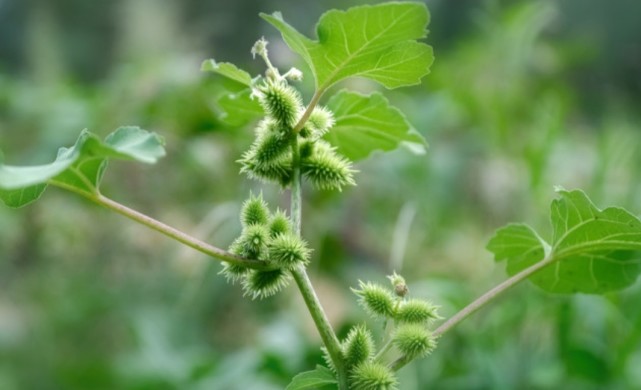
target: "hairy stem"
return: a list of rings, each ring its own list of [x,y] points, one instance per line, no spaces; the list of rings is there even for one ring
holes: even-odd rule
[[[550,256],[545,258],[541,261],[529,267],[514,275],[488,291],[443,323],[433,332],[433,336],[438,338],[471,315],[491,302],[504,292],[535,273],[551,264],[555,261],[554,257]],[[396,371],[404,366],[412,360],[406,356],[402,356],[390,364],[390,368]]]
[[[83,191],[63,183],[51,180],[50,184],[76,193],[102,206],[163,234],[187,246],[212,257],[232,264],[245,266],[253,269],[264,270],[268,270],[272,268],[261,261],[244,258],[230,253],[202,241],[170,226],[108,198],[98,192],[91,192]]]
[[[348,390],[347,377],[347,372],[342,355],[340,343],[322,307],[304,267],[300,266],[292,270],[291,272],[305,303],[337,372],[337,377],[339,386],[339,390]],[[302,208],[300,158],[299,154],[297,136],[292,140],[293,166],[293,180],[291,186],[291,208],[290,212],[295,232],[300,237],[301,230]]]

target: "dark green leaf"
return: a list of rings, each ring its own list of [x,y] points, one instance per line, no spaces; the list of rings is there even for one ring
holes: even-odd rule
[[[107,137],[104,143],[95,135],[85,130],[82,131],[74,146],[70,148],[61,148],[55,161],[49,164],[34,166],[12,166],[0,164],[0,200],[10,207],[21,207],[37,199],[44,191],[48,183],[54,183],[85,192],[94,192],[98,189],[108,159],[134,160],[146,163],[155,163],[159,157],[164,156],[163,140],[159,136],[136,127],[121,127]]]
[[[353,161],[365,158],[375,150],[389,151],[395,149],[401,144],[409,145],[414,152],[424,152],[427,144],[423,137],[415,131],[400,111],[391,105],[383,95],[379,93],[368,95],[343,90],[332,97],[328,103],[328,108],[333,111],[336,123],[325,137],[330,143],[337,147],[339,152]]]
[[[290,384],[286,388],[286,390],[306,390],[317,389],[327,385],[332,385],[338,383],[332,371],[325,367],[321,366],[317,366],[315,370],[304,372],[295,376]]]
[[[513,275],[544,259],[551,259],[551,264],[530,277],[531,281],[547,291],[561,293],[583,292],[600,294],[609,291],[621,289],[632,284],[641,272],[641,221],[622,208],[610,207],[603,210],[598,209],[581,190],[568,191],[558,188],[560,198],[552,201],[551,212],[551,220],[553,229],[552,242],[550,246],[528,226],[520,224],[509,225],[497,231],[488,244],[488,249],[493,252],[497,261],[506,260],[508,274]]]
[[[316,27],[318,40],[314,41],[301,34],[284,20],[279,12],[269,15],[260,15],[280,31],[285,41],[292,50],[302,56],[313,72],[318,89],[324,89],[347,77],[358,76],[371,79],[389,88],[418,84],[421,78],[427,74],[434,58],[431,47],[415,40],[426,37],[426,27],[429,21],[429,14],[424,4],[416,2],[392,2],[376,5],[369,5],[354,7],[344,11],[332,10],[322,15]]]
[[[238,82],[250,87],[252,79],[249,73],[245,71],[240,69],[233,64],[225,62],[219,63],[212,59],[204,61],[201,66],[201,71],[207,71],[216,73]]]

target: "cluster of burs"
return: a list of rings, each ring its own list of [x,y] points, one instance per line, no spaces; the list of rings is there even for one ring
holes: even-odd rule
[[[241,172],[252,178],[279,184],[283,189],[291,186],[297,171],[316,188],[330,190],[340,190],[345,186],[354,184],[352,163],[336,152],[335,148],[322,139],[335,123],[332,112],[321,106],[315,106],[307,115],[299,92],[288,83],[288,79],[301,80],[300,71],[293,69],[281,76],[266,57],[265,42],[260,40],[252,51],[266,59],[268,67],[265,77],[255,80],[252,95],[260,104],[266,116],[256,125],[255,140],[239,161],[242,165]],[[270,212],[261,195],[257,196],[250,195],[241,212],[242,233],[233,243],[229,249],[231,253],[250,259],[260,260],[266,264],[267,270],[256,270],[238,265],[226,264],[223,272],[231,282],[241,281],[245,294],[257,298],[269,297],[284,287],[290,279],[289,270],[308,263],[310,251],[305,243],[293,229],[292,222],[283,211]]]

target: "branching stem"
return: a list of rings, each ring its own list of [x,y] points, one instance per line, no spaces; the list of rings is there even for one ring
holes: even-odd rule
[[[164,223],[121,204],[101,194],[97,191],[93,192],[84,191],[61,182],[50,180],[50,184],[75,193],[84,197],[102,206],[163,234],[183,244],[212,257],[233,264],[245,266],[253,269],[264,270],[272,269],[272,267],[261,261],[249,259],[234,255],[200,240]]]
[[[514,275],[488,291],[443,323],[433,332],[433,336],[438,338],[471,315],[491,302],[504,292],[538,271],[553,263],[556,259],[552,256],[548,256],[541,261],[529,267]],[[402,356],[390,364],[390,368],[396,371],[403,367],[412,360],[406,356]]]

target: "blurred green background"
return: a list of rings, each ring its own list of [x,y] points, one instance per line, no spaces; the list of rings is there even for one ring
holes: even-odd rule
[[[484,247],[493,230],[510,221],[524,221],[549,234],[548,209],[555,185],[584,189],[598,206],[621,205],[638,215],[641,211],[641,2],[633,0],[497,1],[427,1],[432,14],[429,39],[437,59],[423,85],[386,93],[394,105],[400,107],[431,145],[426,155],[416,157],[405,150],[375,155],[358,164],[357,186],[339,194],[305,189],[303,234],[315,249],[310,272],[330,318],[341,334],[366,318],[349,290],[360,279],[387,282],[383,276],[396,269],[407,277],[412,294],[441,304],[441,314],[448,317],[506,276]],[[262,190],[272,206],[287,207],[287,194],[241,177],[235,162],[251,141],[252,128],[224,122],[215,98],[226,90],[222,79],[199,72],[200,63],[207,58],[233,62],[255,73],[262,72],[260,61],[252,61],[249,50],[256,39],[265,34],[277,66],[305,68],[257,13],[279,10],[300,30],[312,35],[314,21],[327,9],[374,2],[329,0],[316,2],[189,0],[0,0],[0,147],[8,164],[32,164],[52,161],[58,147],[71,144],[84,127],[104,136],[120,125],[135,124],[166,137],[169,155],[157,165],[112,164],[102,189],[106,195],[225,248],[239,232],[238,209],[250,190]],[[0,207],[0,389],[282,389],[293,375],[320,363],[319,340],[294,287],[264,302],[243,299],[240,287],[227,285],[216,262],[67,193],[52,189],[37,203],[19,211]],[[434,354],[401,370],[402,389],[641,389],[641,284],[606,296],[552,296],[525,283],[445,335]],[[372,90],[372,85],[355,80],[350,87]]]

